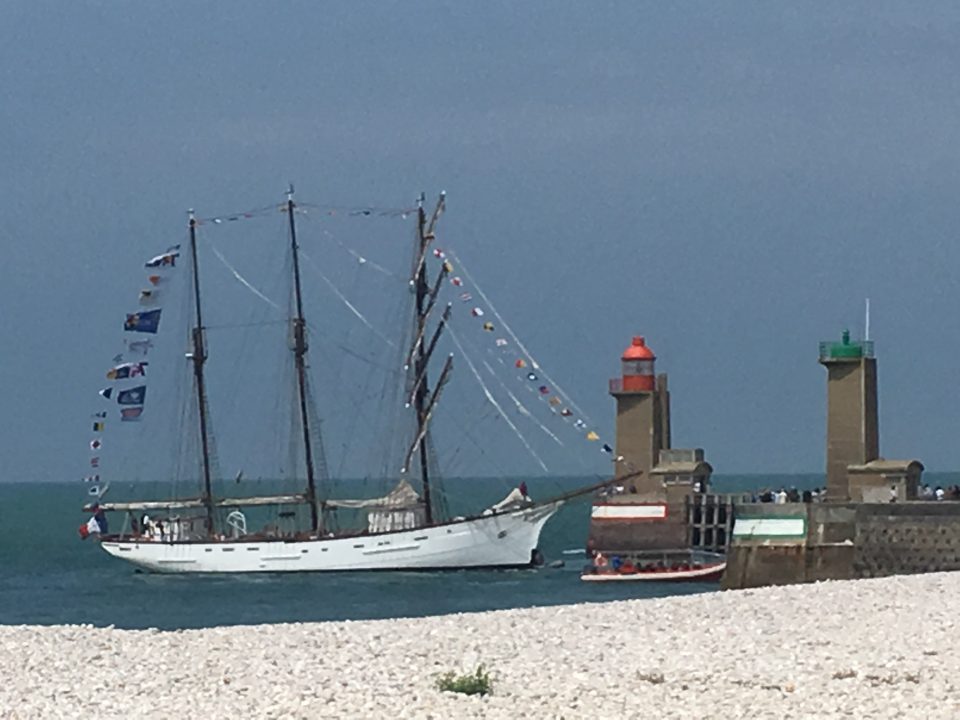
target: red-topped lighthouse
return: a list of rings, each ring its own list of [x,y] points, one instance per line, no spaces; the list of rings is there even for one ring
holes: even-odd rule
[[[681,551],[691,547],[713,550],[723,546],[726,540],[711,528],[708,535],[701,525],[694,528],[695,516],[688,513],[692,496],[707,493],[712,468],[704,459],[702,449],[672,449],[670,426],[670,396],[666,374],[657,375],[655,367],[656,356],[643,337],[636,335],[621,356],[621,374],[609,380],[609,390],[616,402],[615,453],[615,475],[623,481],[593,503],[588,547],[604,554]]]
[[[609,390],[617,402],[616,447],[617,475],[639,472],[643,474],[633,485],[650,493],[656,493],[661,490],[659,482],[652,478],[651,472],[658,463],[660,451],[669,445],[669,398],[666,388],[666,375],[658,379],[655,373],[655,355],[642,336],[634,336],[630,344],[621,355],[621,376],[610,379]]]
[[[646,345],[644,337],[640,336],[634,336],[631,344],[624,352],[622,356],[622,390],[627,392],[636,391],[654,391],[656,382],[655,375],[655,363],[656,357],[652,350]]]

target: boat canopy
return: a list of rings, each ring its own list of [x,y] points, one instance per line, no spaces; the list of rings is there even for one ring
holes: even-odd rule
[[[421,504],[421,498],[407,480],[401,480],[387,495],[378,498],[360,499],[327,499],[324,504],[329,507],[352,508],[363,508],[400,509],[416,507]]]

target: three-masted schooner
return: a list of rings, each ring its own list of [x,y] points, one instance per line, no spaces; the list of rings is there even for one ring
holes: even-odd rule
[[[308,342],[301,287],[295,204],[291,187],[285,204],[293,262],[293,315],[290,319],[305,481],[302,493],[234,498],[214,495],[204,367],[207,355],[197,256],[197,220],[191,213],[188,230],[194,316],[188,360],[192,363],[202,466],[202,485],[199,497],[139,502],[97,502],[85,509],[97,512],[123,512],[129,515],[122,533],[100,535],[100,544],[107,553],[152,571],[190,573],[333,571],[526,567],[537,562],[540,531],[568,497],[592,491],[591,487],[537,504],[516,488],[503,501],[470,517],[444,518],[431,492],[428,443],[430,422],[442,390],[451,373],[452,356],[447,357],[432,389],[429,383],[428,366],[449,316],[449,305],[431,332],[428,326],[447,269],[445,265],[432,283],[428,280],[426,258],[446,199],[442,193],[430,217],[426,214],[422,195],[417,207],[417,239],[410,285],[414,292],[415,320],[406,366],[407,393],[417,424],[396,485],[386,496],[367,499],[338,499],[320,494],[308,396],[307,362]],[[306,505],[305,527],[248,531],[245,510],[266,506],[277,508]],[[341,531],[330,520],[342,508],[365,515],[365,526],[353,531]],[[419,493],[406,477],[413,463],[419,466]],[[148,525],[136,522],[139,514],[159,513]]]

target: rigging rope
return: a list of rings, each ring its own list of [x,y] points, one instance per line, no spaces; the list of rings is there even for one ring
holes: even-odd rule
[[[362,255],[346,245],[337,237],[324,227],[321,231],[322,234],[335,242],[342,250],[346,252],[354,258],[360,266],[369,267],[388,277],[399,280],[405,280],[396,273],[374,261]]]
[[[482,377],[466,353],[457,335],[454,331],[452,327],[448,327],[449,334],[459,350],[475,378],[480,385],[488,401],[496,408],[500,415],[514,432],[531,455],[545,472],[549,472],[548,468],[520,431],[505,412],[489,390],[484,382]]]
[[[281,306],[256,288],[239,273],[220,252],[213,248],[217,257],[240,282],[262,300],[277,309],[282,311]],[[335,343],[338,348],[353,357],[372,366],[396,374],[400,372],[389,368],[354,350],[344,345]],[[287,321],[266,321],[259,323],[250,323],[244,324],[210,326],[206,329],[216,329],[242,327],[264,326],[286,322]],[[309,329],[320,335],[324,335],[323,331],[308,322]],[[382,337],[375,329],[367,323],[368,327],[379,336]]]
[[[266,296],[236,270],[236,268],[227,260],[213,243],[209,241],[209,245],[216,256],[227,268],[239,282],[240,282],[258,297],[278,311],[282,311],[281,306]]]
[[[322,272],[317,264],[301,249],[298,253],[307,260],[320,277],[341,301],[363,324],[389,346],[392,347],[396,344],[385,336],[373,326],[361,312],[343,295],[332,281]]]

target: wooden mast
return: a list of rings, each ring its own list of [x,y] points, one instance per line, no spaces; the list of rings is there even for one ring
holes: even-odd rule
[[[293,333],[295,362],[298,386],[301,423],[303,434],[307,480],[307,489],[306,493],[311,515],[311,532],[317,532],[319,528],[316,485],[311,438],[309,426],[306,380],[306,359],[307,345],[303,310],[297,241],[296,237],[295,210],[296,206],[293,200],[293,185],[287,191],[287,205],[293,261],[296,314],[293,320]]]
[[[205,509],[205,528],[209,537],[214,534],[214,511],[212,493],[207,411],[203,370],[206,357],[202,317],[197,253],[196,232],[197,221],[192,209],[189,214],[189,230],[192,264],[195,313],[195,326],[192,331],[192,358],[197,391],[204,485],[201,501]]]
[[[441,273],[434,288],[428,284],[426,272],[426,254],[430,243],[434,237],[433,232],[437,221],[445,206],[445,193],[441,193],[428,225],[424,207],[425,195],[421,193],[418,203],[418,260],[412,280],[414,285],[417,319],[416,347],[414,369],[415,386],[413,396],[413,403],[417,417],[417,437],[420,438],[419,449],[422,488],[426,514],[425,518],[428,525],[434,521],[428,464],[427,427],[430,420],[430,409],[428,400],[431,396],[428,385],[427,366],[435,341],[431,345],[429,353],[423,343],[428,318],[439,290],[439,284],[445,275],[445,268]]]
[[[413,377],[420,378],[414,394],[414,406],[418,422],[417,435],[421,437],[419,452],[423,497],[425,505],[425,518],[428,525],[433,523],[433,515],[429,479],[427,442],[425,425],[427,421],[426,402],[428,391],[428,384],[425,349],[421,341],[418,347]],[[429,241],[426,232],[426,217],[423,205],[425,197],[422,193],[418,202],[418,222],[419,260],[415,281],[415,297],[417,317],[417,337],[423,337],[426,323],[425,301],[429,292],[426,276],[426,266],[425,257]]]

